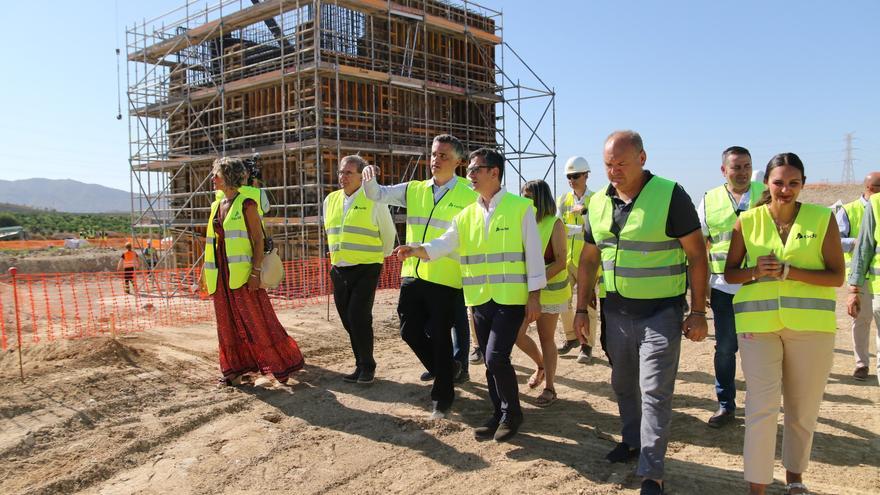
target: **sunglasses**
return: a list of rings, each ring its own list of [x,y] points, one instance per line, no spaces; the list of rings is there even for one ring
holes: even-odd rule
[[[583,173],[579,173],[567,174],[566,176],[568,180],[576,180],[580,178],[586,174],[585,172],[581,172]]]
[[[485,165],[481,165],[477,166],[470,166],[466,168],[466,175],[469,175],[474,174],[480,169],[492,168],[491,166]]]

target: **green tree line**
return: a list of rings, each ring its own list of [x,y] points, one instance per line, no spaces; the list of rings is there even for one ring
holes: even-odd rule
[[[109,214],[82,214],[49,211],[34,213],[0,213],[0,227],[23,226],[29,235],[49,236],[54,234],[63,233],[77,234],[81,232],[93,233],[101,231],[126,233],[130,231],[130,219],[129,215]]]

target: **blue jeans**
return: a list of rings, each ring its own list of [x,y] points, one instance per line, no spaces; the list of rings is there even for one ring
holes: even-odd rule
[[[468,354],[470,346],[470,330],[467,310],[464,300],[463,292],[461,292],[459,297],[455,303],[455,313],[452,337],[453,351],[453,358],[462,365],[462,373],[467,373],[469,363]]]
[[[721,407],[728,411],[733,411],[736,407],[735,401],[736,391],[735,383],[736,363],[736,355],[738,348],[733,307],[733,295],[712,288],[710,299],[710,305],[713,311],[716,343],[714,356],[715,386],[717,398]]]

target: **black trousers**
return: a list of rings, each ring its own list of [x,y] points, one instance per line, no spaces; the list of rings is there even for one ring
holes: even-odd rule
[[[490,300],[489,302],[473,307],[474,321],[477,340],[485,359],[487,386],[494,409],[495,419],[522,417],[515,371],[511,363],[510,356],[517,337],[518,331],[525,318],[525,305],[502,305]]]
[[[370,371],[375,370],[376,364],[373,355],[374,337],[372,323],[372,311],[375,293],[382,267],[381,263],[348,266],[344,267],[332,266],[330,272],[336,308],[345,329],[349,335],[357,367],[363,370]]]
[[[453,357],[451,331],[455,315],[456,302],[461,295],[461,290],[419,279],[406,277],[402,282],[398,307],[401,329],[401,337],[410,347],[424,366],[435,377],[431,393],[432,400],[448,404],[454,400],[453,365]]]

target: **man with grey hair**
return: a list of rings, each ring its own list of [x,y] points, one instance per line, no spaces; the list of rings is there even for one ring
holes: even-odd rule
[[[342,377],[344,381],[369,385],[374,379],[376,364],[373,355],[372,309],[376,290],[384,259],[392,252],[396,235],[396,230],[387,206],[376,203],[366,197],[362,190],[362,174],[367,161],[356,155],[348,155],[340,160],[338,172],[339,181],[342,188],[328,195],[323,202],[323,215],[331,261],[330,277],[333,287],[335,305],[343,325],[349,336],[356,363],[355,371]]]
[[[584,225],[584,244],[579,265],[577,307],[574,325],[582,344],[586,342],[589,331],[588,306],[601,262],[606,297],[602,306],[609,359],[613,363],[611,382],[617,401],[622,424],[622,441],[605,456],[609,462],[625,462],[639,458],[637,474],[642,476],[641,495],[663,494],[664,459],[669,438],[672,398],[678,366],[682,334],[694,341],[702,341],[707,333],[705,305],[708,269],[707,257],[699,220],[691,199],[680,185],[644,170],[646,155],[641,136],[633,131],[616,131],[606,139],[603,156],[610,186],[591,197]],[[691,312],[685,319],[684,312],[688,271],[691,283]]]
[[[454,400],[454,381],[466,377],[468,343],[459,341],[458,346],[461,351],[461,360],[453,359],[453,346],[451,332],[456,314],[464,313],[464,300],[458,256],[454,251],[451,255],[428,261],[410,257],[403,264],[401,275],[402,279],[398,309],[402,337],[422,363],[433,381],[431,396],[433,404],[431,419],[445,418]],[[432,144],[430,167],[432,178],[424,181],[412,181],[391,186],[380,186],[375,179],[381,174],[377,166],[368,166],[364,172],[364,189],[367,197],[377,202],[407,208],[406,243],[412,245],[430,242],[446,232],[457,214],[477,199],[477,194],[470,186],[468,181],[455,175],[455,171],[466,157],[464,146],[456,137],[445,134],[435,137]],[[465,324],[460,332],[455,332],[462,338],[469,339],[469,328]]]

